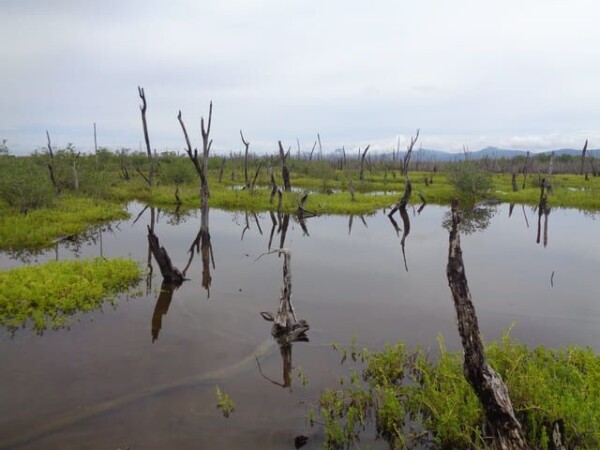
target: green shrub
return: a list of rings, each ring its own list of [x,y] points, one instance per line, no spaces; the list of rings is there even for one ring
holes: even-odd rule
[[[34,162],[29,158],[20,158],[8,156],[4,156],[0,158],[0,198],[12,207],[17,208],[23,212],[33,209],[48,206],[52,203],[54,196],[53,188],[48,176],[48,172]]]
[[[460,161],[462,162],[453,163],[448,166],[448,173],[447,177],[448,181],[455,189],[460,197],[464,199],[474,201],[483,197],[492,189],[492,178],[490,173],[483,170],[473,161]]]

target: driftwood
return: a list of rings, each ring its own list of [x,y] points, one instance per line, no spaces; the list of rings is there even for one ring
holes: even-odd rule
[[[464,352],[464,374],[468,382],[474,389],[485,412],[489,433],[497,448],[503,450],[511,450],[530,449],[525,439],[522,428],[515,415],[507,388],[500,376],[487,362],[485,357],[476,314],[467,282],[460,243],[460,237],[459,226],[461,221],[458,209],[458,203],[455,199],[452,204],[452,227],[450,231],[448,261],[446,272],[457,316],[458,329],[461,339]]]
[[[147,105],[144,89],[138,86],[138,95],[142,101],[142,105],[140,107],[141,114],[143,127],[144,137],[149,164],[149,168],[148,177],[143,176],[149,186],[153,186],[154,168],[154,160],[151,149],[149,138],[146,115]]]

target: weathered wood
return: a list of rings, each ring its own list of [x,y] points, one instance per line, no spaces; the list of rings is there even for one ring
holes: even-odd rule
[[[48,152],[50,159],[47,164],[48,169],[49,173],[50,179],[57,193],[60,193],[60,187],[57,182],[55,175],[54,168],[54,156],[52,148],[49,133],[46,129],[46,131]]]
[[[366,155],[371,145],[367,145],[367,146],[362,154],[361,153],[360,160],[360,164],[359,181],[363,182],[364,180],[364,164]],[[360,153],[360,147],[359,149],[359,155]]]
[[[458,203],[455,199],[452,203],[452,226],[449,237],[449,248],[447,270],[447,276],[455,307],[459,332],[464,352],[464,375],[475,391],[484,410],[490,435],[498,449],[505,450],[513,450],[530,449],[525,439],[522,428],[515,415],[506,385],[501,378],[486,361],[477,318],[467,281],[460,242],[460,214],[458,210]]]
[[[245,140],[242,130],[240,130],[240,134],[242,142],[245,147],[244,158],[244,177],[245,187],[248,188],[250,187],[249,179],[248,174],[248,158],[249,142]]]
[[[151,187],[153,185],[154,169],[154,160],[151,149],[148,131],[146,115],[147,105],[144,89],[138,86],[138,95],[142,101],[142,105],[140,105],[141,114],[143,127],[144,137],[149,165],[148,177],[143,177]]]
[[[147,226],[149,247],[161,271],[164,280],[168,282],[177,283],[183,283],[184,277],[180,271],[173,265],[166,249],[159,244],[159,240],[150,226]]]
[[[284,190],[287,192],[291,192],[290,174],[286,162],[287,157],[282,145],[281,141],[279,141],[279,150],[282,176],[284,185]]]

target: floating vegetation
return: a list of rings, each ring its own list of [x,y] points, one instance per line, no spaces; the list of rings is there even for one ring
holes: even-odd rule
[[[78,312],[88,312],[100,308],[104,301],[108,301],[114,304],[118,293],[126,292],[137,283],[141,276],[141,269],[135,261],[119,258],[111,259],[97,258],[91,259],[51,262],[39,265],[23,267],[0,272],[0,324],[11,330],[15,330],[26,325],[29,320],[34,329],[40,332],[49,327],[55,329],[66,326],[69,322],[69,317]]]
[[[219,386],[216,385],[215,392],[217,399],[217,407],[222,413],[224,418],[228,418],[235,410],[235,404],[229,395],[225,393],[221,390]]]

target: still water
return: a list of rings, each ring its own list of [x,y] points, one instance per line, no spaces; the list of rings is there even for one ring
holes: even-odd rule
[[[260,254],[279,247],[286,219],[265,213],[259,215],[210,210],[212,260],[189,250],[200,228],[199,212],[182,218],[158,212],[154,231],[178,268],[186,268],[189,280],[172,292],[161,292],[161,273],[153,261],[153,275],[139,283],[139,295],[121,298],[117,306],[75,317],[69,329],[47,331],[41,336],[27,329],[0,332],[0,448],[47,449],[198,449],[202,448],[291,449],[298,434],[310,437],[304,448],[321,448],[321,429],[306,422],[307,413],[324,387],[333,387],[347,369],[330,343],[380,349],[387,342],[402,340],[409,344],[435,348],[437,335],[443,335],[449,348],[460,348],[453,307],[445,273],[449,235],[444,225],[449,207],[427,206],[419,213],[409,209],[410,231],[401,245],[405,224],[397,215],[398,231],[383,212],[363,217],[334,216],[309,218],[303,225],[290,217],[283,245],[292,251],[293,301],[298,318],[310,323],[309,342],[293,343],[291,372],[284,367],[281,352],[270,336],[271,323],[264,321],[259,312],[277,310],[282,279],[282,256]],[[487,208],[466,225],[470,233],[461,237],[466,270],[481,329],[486,340],[496,339],[513,323],[512,337],[530,345],[565,346],[575,344],[600,349],[600,330],[598,217],[571,210],[553,210],[547,218],[541,217],[538,241],[538,216],[530,207],[500,205]],[[42,254],[0,255],[0,270],[59,258],[131,256],[145,266],[149,256],[146,228],[150,221],[150,210],[131,203],[131,219],[90,232],[86,242],[66,242]],[[236,411],[226,420],[216,408],[216,385],[235,401]]]

